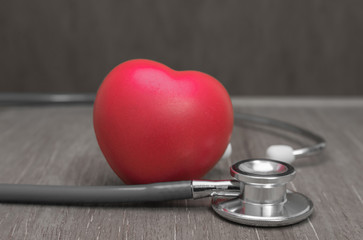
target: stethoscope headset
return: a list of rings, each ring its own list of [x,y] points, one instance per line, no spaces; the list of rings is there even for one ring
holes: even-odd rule
[[[303,194],[288,190],[285,185],[293,180],[296,174],[294,167],[290,165],[296,158],[307,157],[321,152],[326,146],[325,140],[320,136],[310,131],[286,122],[259,116],[239,113],[234,113],[235,122],[250,122],[265,125],[297,134],[314,141],[313,145],[297,149],[284,145],[274,145],[269,147],[266,152],[266,159],[249,159],[240,161],[231,166],[230,171],[233,179],[220,181],[204,180],[194,180],[174,182],[167,182],[139,185],[103,186],[58,186],[11,184],[0,184],[0,202],[60,204],[87,204],[137,202],[160,201],[186,199],[195,199],[207,197],[212,197],[211,205],[214,211],[222,217],[240,224],[255,226],[282,226],[297,223],[309,217],[313,210],[313,202]],[[0,94],[0,105],[81,104],[92,104],[95,96],[91,94]]]

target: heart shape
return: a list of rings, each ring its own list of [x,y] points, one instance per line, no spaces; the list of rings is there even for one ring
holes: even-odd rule
[[[142,59],[127,61],[115,67],[106,77],[98,90],[94,106],[94,127],[99,146],[112,169],[126,184],[135,184],[183,180],[200,178],[212,168],[223,154],[230,140],[233,126],[233,111],[230,98],[224,87],[214,78],[204,73],[196,71],[176,71],[158,62]]]

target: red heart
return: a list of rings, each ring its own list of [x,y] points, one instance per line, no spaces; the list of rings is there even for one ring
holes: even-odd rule
[[[150,60],[138,59],[124,62],[116,67],[107,75],[98,91],[94,106],[94,128],[99,145],[110,166],[123,181],[128,184],[135,184],[193,179],[200,178],[212,168],[223,154],[229,142],[233,126],[233,111],[231,101],[225,88],[214,78],[204,73],[196,71],[175,71],[160,63]]]

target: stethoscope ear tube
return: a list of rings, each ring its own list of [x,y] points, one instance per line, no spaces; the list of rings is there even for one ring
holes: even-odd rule
[[[0,93],[0,105],[47,105],[72,104],[92,104],[95,98],[95,94],[91,93],[77,94],[49,94],[19,93]],[[294,150],[294,156],[299,157],[309,156],[319,152],[326,147],[326,142],[324,138],[310,131],[292,124],[282,121],[265,117],[258,116],[249,114],[239,113],[234,113],[234,118],[236,123],[243,122],[250,122],[257,123],[274,127],[295,133],[301,135],[310,139],[316,142],[314,145]]]
[[[312,145],[298,149],[294,149],[293,154],[296,157],[304,157],[313,155],[321,152],[326,146],[326,141],[323,137],[308,130],[287,122],[265,117],[242,113],[235,113],[234,115],[235,123],[239,123],[248,122],[260,124],[280,129],[293,133],[294,133],[309,139],[316,143]]]

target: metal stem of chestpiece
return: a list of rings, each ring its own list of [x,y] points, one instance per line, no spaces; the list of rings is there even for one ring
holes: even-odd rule
[[[240,182],[235,180],[223,180],[219,181],[205,180],[193,180],[192,183],[192,190],[193,198],[195,199],[208,197],[213,196],[237,197],[241,194],[240,189]]]
[[[313,210],[313,205],[312,201],[302,194],[290,191],[286,189],[286,184],[294,179],[296,173],[293,167],[286,163],[278,161],[266,159],[252,159],[240,161],[231,167],[231,174],[236,180],[214,181],[192,181],[193,198],[212,196],[212,206],[216,213],[229,220],[242,224],[256,226],[280,226],[293,224],[303,220],[309,216]]]

